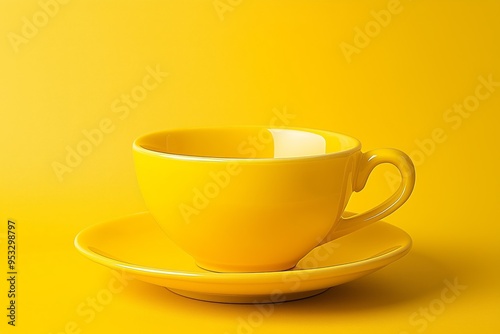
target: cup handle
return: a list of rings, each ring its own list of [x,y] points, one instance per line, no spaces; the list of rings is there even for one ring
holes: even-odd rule
[[[338,223],[336,228],[324,239],[322,243],[329,241],[350,233],[376,221],[380,220],[397,210],[409,197],[414,187],[415,181],[415,169],[411,160],[404,152],[394,149],[375,149],[362,154],[354,181],[353,190],[357,192],[361,191],[365,186],[369,176],[374,168],[379,164],[390,163],[397,167],[402,177],[401,184],[395,193],[381,204],[363,213],[348,217],[342,217]]]

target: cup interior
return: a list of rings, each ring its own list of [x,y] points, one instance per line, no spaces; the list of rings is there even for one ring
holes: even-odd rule
[[[352,137],[332,132],[318,130],[283,128],[249,127],[231,127],[229,128],[210,128],[188,129],[165,131],[146,135],[137,139],[133,146],[138,148],[162,154],[191,157],[249,159],[265,159],[296,158],[347,153],[360,147],[359,141]]]

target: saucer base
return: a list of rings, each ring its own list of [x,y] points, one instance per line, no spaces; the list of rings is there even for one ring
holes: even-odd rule
[[[219,303],[242,304],[263,304],[280,303],[308,298],[318,295],[328,290],[329,288],[310,291],[305,291],[282,294],[270,295],[232,295],[212,294],[195,292],[168,288],[166,289],[181,296],[196,300]]]

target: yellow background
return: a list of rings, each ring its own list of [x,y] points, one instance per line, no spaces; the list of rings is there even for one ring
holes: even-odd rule
[[[498,261],[500,255],[498,217],[499,162],[497,149],[500,102],[500,86],[495,88],[466,119],[447,112],[454,105],[472,101],[481,77],[500,82],[500,3],[496,1],[374,1],[280,0],[220,0],[227,6],[221,21],[212,0],[100,1],[68,0],[47,10],[53,15],[39,13],[49,0],[1,0],[0,5],[0,231],[2,273],[6,271],[6,219],[16,220],[18,237],[18,294],[17,327],[6,326],[7,282],[3,277],[0,284],[1,333],[71,333],[74,325],[82,333],[134,332],[259,333],[294,332],[327,333],[460,333],[500,331],[500,295]],[[162,288],[133,280],[91,319],[77,314],[77,307],[98,295],[114,277],[111,271],[84,258],[73,248],[73,237],[89,225],[145,210],[134,174],[131,150],[132,140],[145,132],[178,127],[269,123],[277,109],[293,115],[288,125],[326,129],[349,134],[360,139],[365,150],[381,147],[396,147],[411,154],[417,166],[417,186],[408,203],[386,220],[409,232],[415,245],[408,256],[376,273],[313,298],[275,306],[272,313],[250,329],[241,324],[255,321],[256,306],[203,303],[179,297]],[[348,209],[361,212],[391,194],[394,170],[380,166],[370,179],[365,191],[355,195]],[[58,178],[53,168],[54,161],[66,165],[67,146],[74,149],[86,139],[82,131],[95,130],[103,120],[113,128],[74,169]],[[138,93],[149,68],[169,73],[134,109],[118,111],[111,106],[125,94]],[[454,300],[426,318],[419,313],[438,305],[447,280],[467,287]],[[372,13],[395,7],[395,11],[378,30]],[[341,49],[344,42],[358,49],[346,58]],[[356,31],[372,28],[365,46]],[[39,26],[35,32],[23,26],[34,19]],[[431,139],[433,131],[441,132],[438,140]]]

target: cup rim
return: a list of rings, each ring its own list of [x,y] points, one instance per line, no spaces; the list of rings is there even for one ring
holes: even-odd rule
[[[175,128],[164,130],[150,132],[136,138],[133,143],[133,150],[141,153],[154,156],[179,160],[194,161],[217,162],[236,162],[241,163],[250,162],[252,163],[261,162],[265,163],[274,162],[272,163],[308,160],[318,160],[335,157],[341,157],[350,155],[355,152],[361,150],[361,143],[358,139],[351,136],[336,132],[327,130],[298,127],[285,127],[263,126],[211,126],[207,127],[197,127]],[[208,129],[212,130],[243,129],[264,129],[293,130],[302,131],[336,136],[346,138],[354,143],[353,147],[344,150],[321,154],[306,156],[287,157],[253,158],[231,157],[212,157],[180,154],[174,153],[162,152],[146,148],[140,145],[139,142],[153,136],[174,132],[185,131],[206,130]]]

